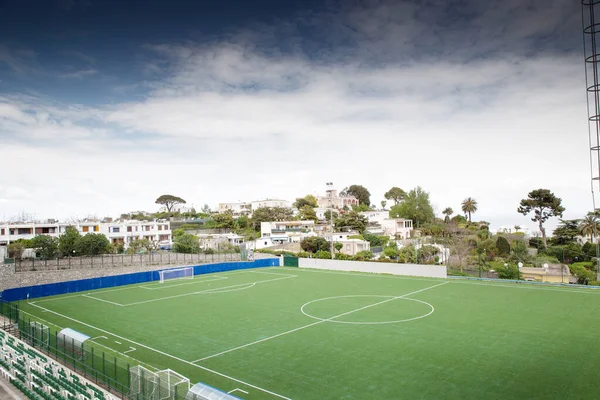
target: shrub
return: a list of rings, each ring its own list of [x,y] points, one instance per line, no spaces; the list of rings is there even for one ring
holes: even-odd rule
[[[322,259],[331,259],[331,254],[329,251],[321,250],[320,250],[315,253],[315,258]]]
[[[510,244],[506,238],[500,235],[497,239],[496,244],[497,250],[498,248],[498,253],[502,256],[506,256],[510,254]]]
[[[338,260],[352,260],[353,258],[352,256],[342,253],[339,253],[335,254],[335,259]]]
[[[501,265],[495,267],[496,272],[498,273],[498,277],[501,279],[518,279],[519,275],[518,266],[514,264],[508,264],[507,266]]]
[[[359,261],[371,260],[374,256],[372,252],[368,250],[364,250],[359,252],[354,256],[354,260]]]

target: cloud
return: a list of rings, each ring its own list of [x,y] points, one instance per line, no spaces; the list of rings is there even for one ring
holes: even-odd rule
[[[8,180],[20,187],[34,186],[40,191],[67,181],[74,193],[50,189],[59,204],[83,214],[91,212],[116,214],[135,208],[154,208],[153,199],[164,192],[172,192],[195,204],[263,197],[293,198],[322,191],[326,180],[344,186],[356,183],[369,187],[376,205],[391,185],[407,190],[419,185],[428,190],[439,212],[448,205],[459,210],[461,200],[470,195],[479,201],[478,217],[499,225],[533,225],[515,212],[519,202],[532,188],[547,187],[564,199],[568,217],[582,215],[589,207],[585,103],[581,57],[572,51],[570,35],[579,35],[571,3],[557,0],[540,9],[539,2],[515,1],[472,3],[431,0],[424,3],[380,1],[341,3],[318,15],[303,13],[293,20],[242,29],[210,42],[156,43],[144,46],[150,61],[143,68],[147,95],[141,100],[91,107],[11,97],[0,103],[0,130],[10,134],[0,138],[11,146],[7,163],[17,163],[20,154],[31,160],[43,154],[35,140],[43,139],[54,153],[40,177],[22,170]],[[63,212],[55,206],[34,202],[30,206],[54,216]]]
[[[0,43],[0,65],[4,64],[15,73],[22,74],[35,72],[35,65],[37,64],[36,55],[33,51],[25,49],[14,49],[4,44]]]
[[[60,78],[69,79],[82,79],[89,76],[94,75],[98,73],[99,72],[95,69],[88,68],[66,73],[59,75]]]

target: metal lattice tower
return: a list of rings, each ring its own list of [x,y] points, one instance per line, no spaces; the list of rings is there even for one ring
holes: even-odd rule
[[[582,0],[582,19],[584,56],[588,121],[588,128],[590,155],[591,189],[594,213],[598,211],[595,200],[595,190],[600,191],[600,54],[599,50],[600,46],[600,0]],[[597,280],[600,280],[600,243],[596,242]],[[598,237],[597,232],[594,237]]]
[[[596,190],[600,190],[600,51],[600,0],[582,0],[582,18],[584,49],[588,120],[590,155],[590,162],[592,185],[592,194]]]

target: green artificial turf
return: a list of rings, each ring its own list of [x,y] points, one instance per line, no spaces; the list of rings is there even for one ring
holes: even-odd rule
[[[600,397],[595,380],[600,363],[599,336],[600,291],[454,280],[428,279],[273,267],[199,276],[192,280],[176,280],[37,299],[27,304],[21,302],[21,310],[49,323],[78,330],[92,337],[97,350],[130,351],[117,357],[131,364],[142,362],[159,369],[169,368],[190,378],[192,384],[200,381],[225,391],[246,399],[416,399],[576,399]]]

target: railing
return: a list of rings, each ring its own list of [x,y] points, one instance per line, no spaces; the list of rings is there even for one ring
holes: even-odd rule
[[[14,265],[15,272],[68,270],[81,269],[133,267],[155,266],[164,265],[184,265],[210,263],[233,261],[241,261],[241,253],[186,254],[182,253],[163,252],[157,253],[129,255],[106,255],[91,257],[70,257],[59,259],[44,260],[34,259],[15,260]]]

